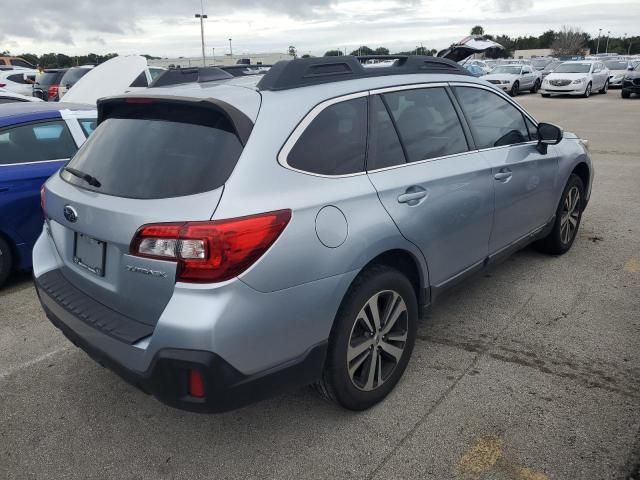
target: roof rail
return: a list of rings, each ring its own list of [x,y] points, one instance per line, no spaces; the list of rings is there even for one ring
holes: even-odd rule
[[[222,70],[236,77],[257,75],[264,74],[270,69],[272,65],[266,65],[258,64],[254,65],[240,64],[229,66],[224,66],[218,67]]]
[[[266,73],[257,86],[259,90],[276,91],[354,79],[395,75],[435,73],[465,75],[470,75],[468,71],[456,63],[446,59],[426,56],[382,55],[360,57],[350,56],[309,58],[278,62]],[[387,67],[375,68],[367,68],[361,63],[368,60],[395,60],[395,62]]]
[[[169,69],[165,71],[150,84],[149,88],[155,88],[187,83],[199,83],[208,82],[233,78],[233,75],[217,67],[194,67],[192,68],[183,68]]]

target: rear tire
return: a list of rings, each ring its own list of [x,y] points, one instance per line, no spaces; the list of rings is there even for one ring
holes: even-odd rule
[[[541,96],[545,98],[549,98],[550,96],[550,94],[548,94],[542,93]]]
[[[621,97],[626,99],[630,98],[631,94],[630,90],[624,89],[621,92]]]
[[[557,209],[553,228],[547,237],[538,241],[534,245],[538,250],[549,254],[558,255],[562,255],[568,252],[571,248],[577,235],[581,222],[585,199],[584,184],[579,176],[572,174],[567,182]]]
[[[4,284],[13,269],[13,257],[11,249],[8,243],[0,236],[0,287]]]
[[[416,335],[418,315],[417,299],[413,286],[406,276],[391,267],[383,265],[375,265],[360,273],[345,296],[339,309],[331,332],[325,366],[321,380],[314,387],[325,398],[335,402],[347,409],[357,411],[368,409],[385,398],[393,389],[403,374],[412,352]],[[374,312],[378,312],[378,323]]]
[[[519,83],[517,80],[512,86],[512,87],[509,93],[510,95],[510,96],[514,97],[518,95],[519,91]]]

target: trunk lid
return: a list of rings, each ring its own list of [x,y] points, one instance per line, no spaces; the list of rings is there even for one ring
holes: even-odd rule
[[[446,58],[456,62],[459,62],[474,54],[481,53],[493,48],[500,49],[504,49],[504,47],[495,41],[487,39],[481,36],[470,36],[465,38],[456,44],[454,44],[447,49],[441,51],[436,55],[439,57]]]
[[[175,285],[176,262],[139,257],[130,254],[130,245],[138,229],[149,224],[210,220],[222,196],[224,185],[241,155],[246,138],[241,136],[235,123],[242,120],[242,113],[234,111],[232,115],[213,103],[199,99],[135,98],[121,97],[99,102],[99,126],[67,166],[45,183],[44,202],[51,238],[63,262],[62,273],[68,281],[94,299],[121,314],[148,325],[155,325],[173,293]],[[244,135],[252,120],[244,116]]]
[[[147,67],[147,60],[141,56],[133,55],[131,56],[118,56],[94,68],[78,80],[69,90],[65,92],[65,102],[95,104],[99,98],[115,95],[123,94],[134,81]]]

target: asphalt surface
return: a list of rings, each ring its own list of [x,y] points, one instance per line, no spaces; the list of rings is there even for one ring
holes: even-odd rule
[[[640,135],[640,99],[622,100],[617,90],[590,98],[544,98],[525,94],[517,99],[540,120],[555,122],[590,140],[597,173],[592,199],[572,252],[558,259],[527,249],[447,295],[421,323],[414,355],[404,378],[386,402],[364,413],[345,412],[304,389],[224,415],[204,416],[174,410],[141,393],[89,359],[48,323],[39,307],[28,274],[16,278],[0,294],[0,479],[188,479],[339,478],[378,479],[622,479],[638,468],[640,456]]]

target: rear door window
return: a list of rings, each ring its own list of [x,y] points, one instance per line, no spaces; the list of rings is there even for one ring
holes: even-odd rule
[[[450,98],[444,88],[436,87],[420,89],[399,91],[383,95],[389,107],[408,157],[409,162],[413,162],[450,155],[456,154],[468,151],[468,146],[462,126]]]
[[[293,168],[306,172],[330,176],[350,174],[364,171],[367,129],[367,99],[363,97],[334,104],[324,109],[320,114],[316,116],[300,137],[288,155],[286,163]]]
[[[20,163],[30,163],[43,161],[68,159],[76,153],[77,147],[64,121],[55,121],[23,125],[0,131],[0,165],[8,165]]]
[[[114,196],[143,199],[157,199],[191,195],[213,190],[220,187],[227,181],[241,154],[243,147],[230,122],[222,114],[207,110],[201,117],[206,117],[207,125],[149,118],[108,118],[99,125],[71,162],[69,166],[95,177],[101,183],[101,187],[94,187],[67,172],[61,173],[63,179],[79,187]],[[173,105],[171,118],[179,119],[181,107]],[[186,111],[183,117],[188,119],[197,115]]]
[[[459,98],[461,107],[471,128],[478,149],[483,149],[523,143],[530,140],[529,132],[525,123],[525,117],[517,108],[499,95],[484,89],[469,87],[455,87],[456,94]]]
[[[7,76],[7,80],[11,81],[12,82],[22,84],[26,84],[25,75],[23,74],[15,74]]]

